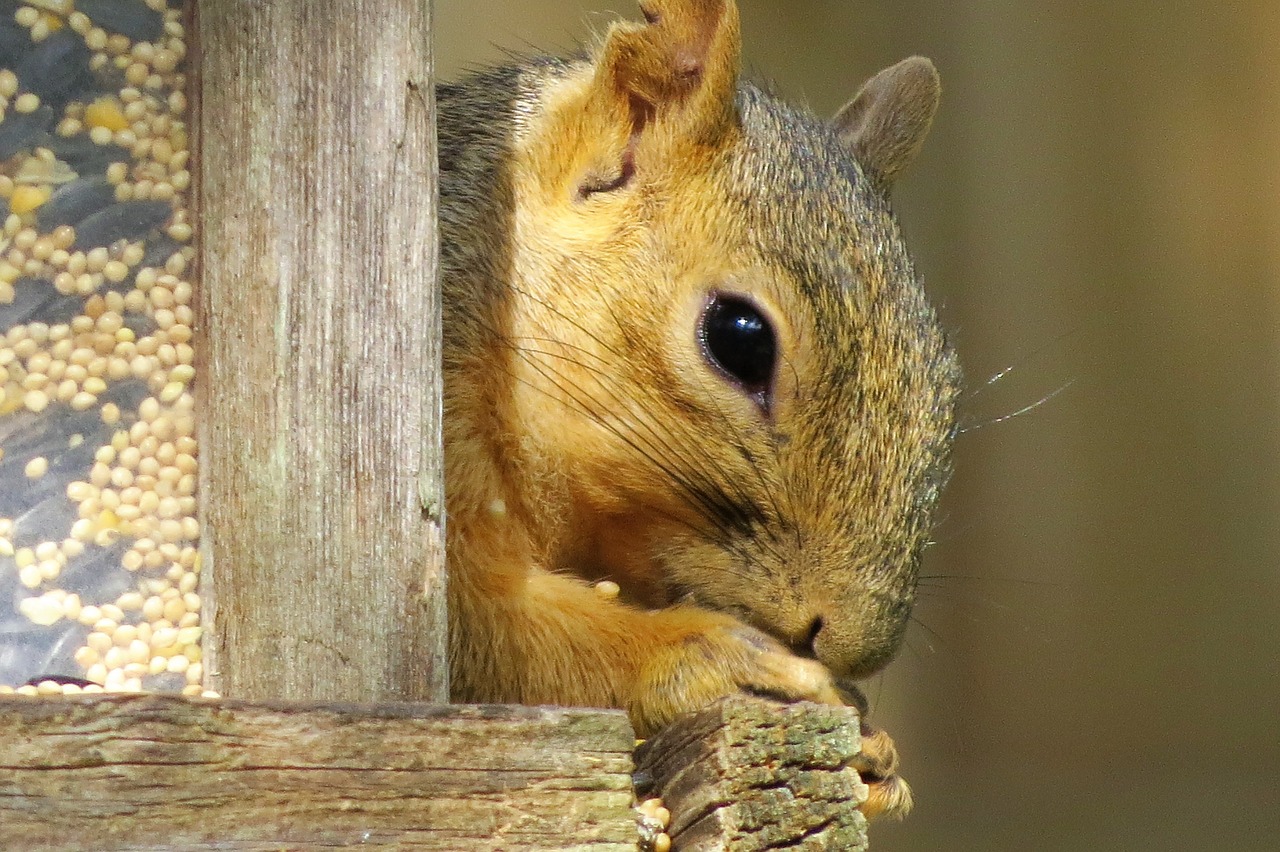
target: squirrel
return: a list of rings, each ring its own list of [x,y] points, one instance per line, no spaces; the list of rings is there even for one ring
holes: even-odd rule
[[[740,80],[740,23],[734,0],[641,0],[645,22],[615,22],[589,56],[573,59],[532,57],[437,87],[444,343],[444,434],[452,696],[456,701],[624,707],[641,738],[724,695],[744,692],[787,700],[866,704],[852,681],[881,669],[894,655],[906,628],[932,509],[947,476],[960,368],[913,268],[887,197],[892,183],[916,155],[934,117],[941,86],[932,62],[915,56],[879,73],[830,121],[819,120]],[[912,802],[890,737],[867,727],[860,768],[871,789],[863,814],[904,814]],[[592,586],[607,579],[621,591],[611,599]]]

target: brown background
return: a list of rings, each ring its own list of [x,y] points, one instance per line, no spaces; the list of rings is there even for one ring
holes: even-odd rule
[[[921,268],[962,353],[969,379],[965,433],[916,624],[898,661],[869,685],[876,718],[897,736],[920,806],[908,822],[875,830],[875,849],[1272,849],[1280,832],[1280,558],[1280,3],[1217,3],[837,2],[742,2],[747,61],[792,97],[831,113],[868,74],[912,52],[932,56],[944,74],[944,106],[923,156],[898,189],[898,206]],[[603,1],[437,0],[437,47],[444,74],[501,58],[501,48],[563,50],[612,18]],[[1071,383],[1059,395],[1024,416],[992,423]],[[608,8],[635,17],[633,4],[614,1]]]

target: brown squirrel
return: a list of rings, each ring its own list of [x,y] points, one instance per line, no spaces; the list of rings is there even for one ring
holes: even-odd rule
[[[930,61],[913,57],[880,73],[830,122],[820,121],[739,80],[740,35],[734,0],[641,0],[646,23],[616,23],[587,59],[534,58],[438,88],[444,324],[445,443],[453,697],[460,701],[625,707],[641,737],[720,696],[741,691],[792,700],[864,704],[851,680],[876,672],[894,656],[908,621],[931,510],[947,474],[959,368],[918,281],[888,203],[889,185],[917,154],[937,106],[940,82]],[[872,787],[864,814],[903,814],[911,803],[891,739],[868,729],[861,769]],[[591,584],[616,582],[622,595],[606,599]]]

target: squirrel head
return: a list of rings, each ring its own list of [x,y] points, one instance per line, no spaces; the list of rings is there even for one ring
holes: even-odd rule
[[[833,121],[823,122],[739,81],[739,20],[732,0],[648,0],[643,24],[615,24],[589,61],[545,68],[516,111],[511,185],[514,198],[511,274],[515,292],[508,332],[516,350],[511,418],[528,480],[538,482],[564,527],[549,561],[617,581],[634,601],[655,606],[685,601],[732,613],[847,677],[867,675],[892,658],[905,631],[932,506],[946,477],[959,370],[916,276],[888,202],[889,186],[917,153],[936,110],[940,83],[930,61],[914,57],[879,73]]]

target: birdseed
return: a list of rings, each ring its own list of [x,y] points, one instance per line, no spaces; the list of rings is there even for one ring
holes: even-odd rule
[[[187,99],[185,4],[168,0],[0,0],[0,693],[47,694],[151,690],[203,695],[194,406],[193,296]]]

